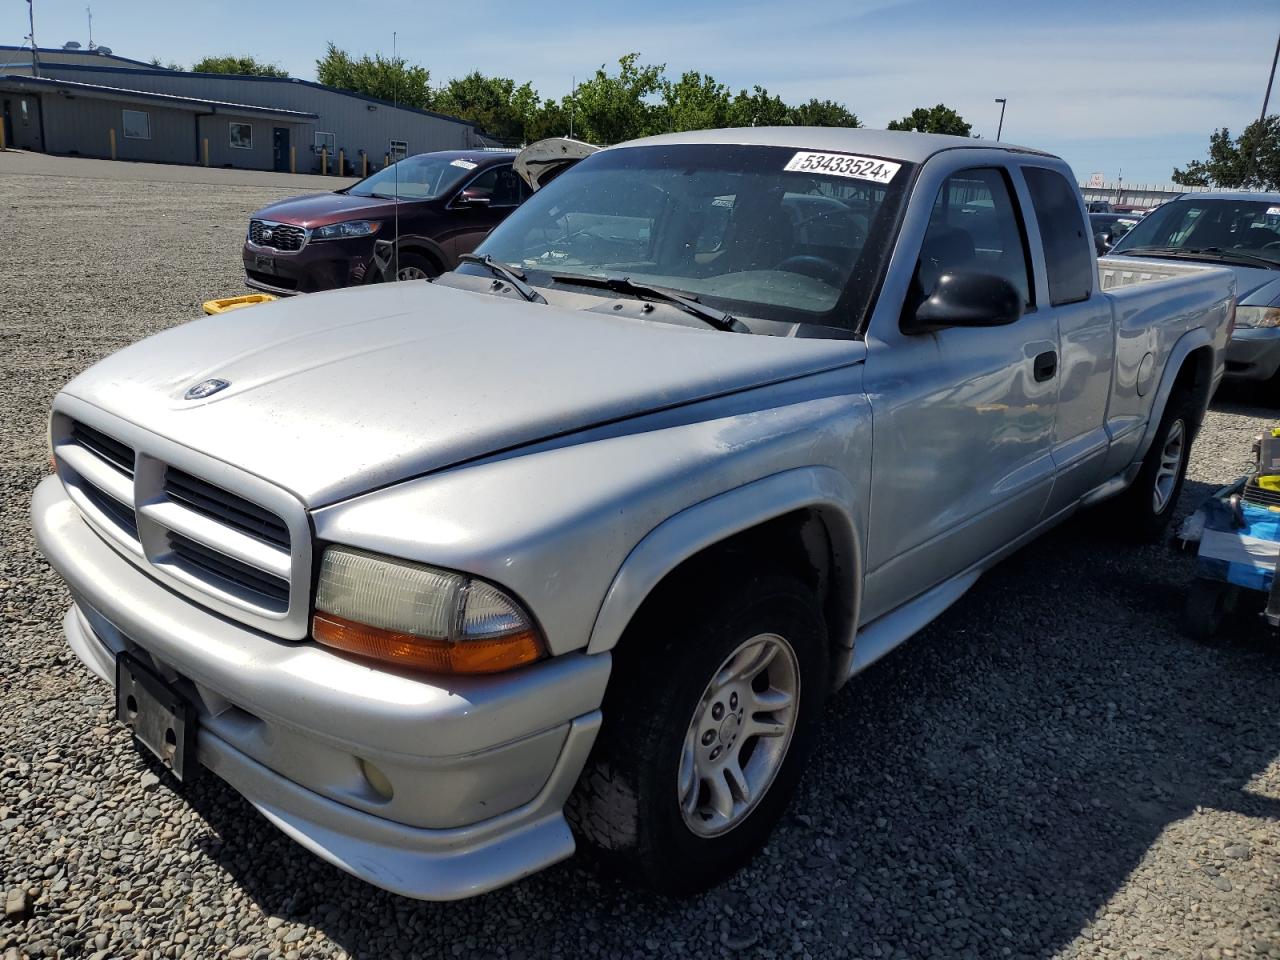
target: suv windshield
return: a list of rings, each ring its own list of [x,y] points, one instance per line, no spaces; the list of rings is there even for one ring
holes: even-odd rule
[[[478,251],[523,269],[534,286],[568,282],[571,275],[619,277],[680,292],[733,314],[856,329],[874,294],[910,178],[910,163],[766,146],[680,145],[620,148],[594,154],[532,196],[487,238]]]
[[[1149,248],[1243,255],[1263,258],[1280,264],[1280,202],[1244,199],[1199,199],[1189,197],[1166,203],[1137,223],[1112,249],[1113,254],[1141,248]]]
[[[348,188],[345,192],[352,196],[395,198],[410,200],[434,199],[448,192],[478,166],[472,161],[433,154],[423,154],[407,158],[383,169]]]

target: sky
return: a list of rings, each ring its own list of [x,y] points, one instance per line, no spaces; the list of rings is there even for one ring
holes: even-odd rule
[[[984,138],[995,138],[1000,109],[994,98],[1008,99],[1002,139],[1060,154],[1082,179],[1097,171],[1130,184],[1167,183],[1173,168],[1204,157],[1210,132],[1223,125],[1236,133],[1259,114],[1280,27],[1280,0],[1076,0],[808,0],[800,4],[763,0],[648,0],[640,5],[571,0],[542,5],[493,0],[441,3],[434,0],[308,0],[95,0],[92,38],[122,56],[190,64],[206,55],[247,54],[278,64],[295,76],[314,80],[314,64],[330,40],[354,55],[391,51],[394,30],[400,55],[430,69],[434,84],[476,69],[533,83],[543,96],[563,97],[574,81],[634,50],[644,63],[664,64],[671,78],[689,69],[705,72],[734,89],[760,84],[792,103],[814,98],[842,101],[868,126],[881,127],[919,107],[943,102],[959,111]],[[89,39],[85,0],[34,0],[36,39],[43,48]],[[27,2],[0,0],[0,44],[20,44],[27,33]],[[1271,113],[1280,113],[1279,88],[1273,94]]]

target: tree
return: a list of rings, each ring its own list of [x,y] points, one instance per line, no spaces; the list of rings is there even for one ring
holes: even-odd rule
[[[788,123],[799,126],[838,127],[849,127],[854,128],[862,126],[857,117],[842,104],[829,100],[819,100],[814,98],[803,104],[788,108]]]
[[[578,85],[575,96],[566,99],[566,109],[573,108],[576,136],[580,139],[604,145],[661,132],[661,109],[650,102],[650,98],[661,91],[664,65],[639,65],[639,53],[629,53],[620,58],[618,74],[609,74],[603,64],[592,78]]]
[[[569,136],[569,116],[564,104],[552,99],[547,99],[537,106],[530,115],[525,130],[525,140],[530,143],[544,138]],[[578,136],[576,129],[574,136]]]
[[[940,103],[931,108],[917,107],[908,115],[900,120],[889,122],[887,129],[928,133],[946,134],[965,137],[971,136],[972,126],[967,122],[953,109]]]
[[[179,63],[171,61],[166,65],[158,56],[151,58],[150,63],[153,66],[174,71],[183,71],[185,68]]]
[[[1184,185],[1214,186],[1232,189],[1245,188],[1280,189],[1280,115],[1270,115],[1263,121],[1255,121],[1248,125],[1239,138],[1233,138],[1227,128],[1216,129],[1210,137],[1208,159],[1192,161],[1184,168],[1175,168],[1172,174],[1173,182]]]
[[[665,129],[673,132],[707,129],[727,126],[731,101],[729,87],[716,82],[711,76],[688,70],[676,83],[664,80],[662,85],[664,122]]]
[[[769,94],[765,88],[755,85],[751,93],[741,89],[730,103],[727,112],[727,125],[735,127],[774,126],[787,124],[789,120],[789,109],[779,96]]]
[[[430,109],[433,102],[429,71],[420,65],[408,66],[403,57],[386,58],[379,54],[370,57],[366,54],[356,60],[330,42],[324,57],[316,61],[317,80],[322,84],[360,93],[412,107]]]
[[[215,57],[208,56],[195,63],[191,69],[195,72],[288,78],[288,72],[273,63],[258,62],[253,56],[224,55]]]
[[[462,78],[451,80],[435,94],[433,102],[434,109],[475,123],[487,133],[506,142],[521,143],[527,139],[526,131],[540,105],[539,97],[529,82],[517,87],[512,79],[486,76],[476,70]]]

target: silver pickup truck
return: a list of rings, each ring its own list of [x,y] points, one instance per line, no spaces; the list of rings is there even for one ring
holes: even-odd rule
[[[64,632],[75,653],[116,691],[118,715],[178,779],[212,770],[306,848],[366,881],[415,898],[449,899],[485,892],[571,855],[580,839],[655,887],[680,893],[716,882],[751,857],[782,813],[821,730],[825,698],[938,615],[993,564],[1082,507],[1111,498],[1117,525],[1149,539],[1168,524],[1202,415],[1220,377],[1236,299],[1230,272],[1191,265],[1096,262],[1081,198],[1065,163],[1042,152],[968,139],[863,130],[785,128],[679,133],[598,151],[549,182],[486,239],[477,258],[439,279],[313,295],[192,322],[137,343],[87,370],[56,396],[49,429],[56,474],[39,484],[32,509],[39,545],[72,591]]]

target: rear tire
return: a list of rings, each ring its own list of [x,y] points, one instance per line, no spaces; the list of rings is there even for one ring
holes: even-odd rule
[[[1129,488],[1112,502],[1111,513],[1121,535],[1138,542],[1155,542],[1164,535],[1173,517],[1184,482],[1193,438],[1192,429],[1194,406],[1190,392],[1178,389],[1170,398],[1154,439],[1137,476]]]
[[[703,890],[735,872],[762,847],[795,789],[817,734],[829,683],[829,653],[824,622],[812,592],[790,576],[761,574],[719,588],[693,576],[688,590],[670,590],[647,606],[615,650],[613,678],[604,706],[604,727],[566,811],[576,833],[609,863],[664,893],[683,895]]]

